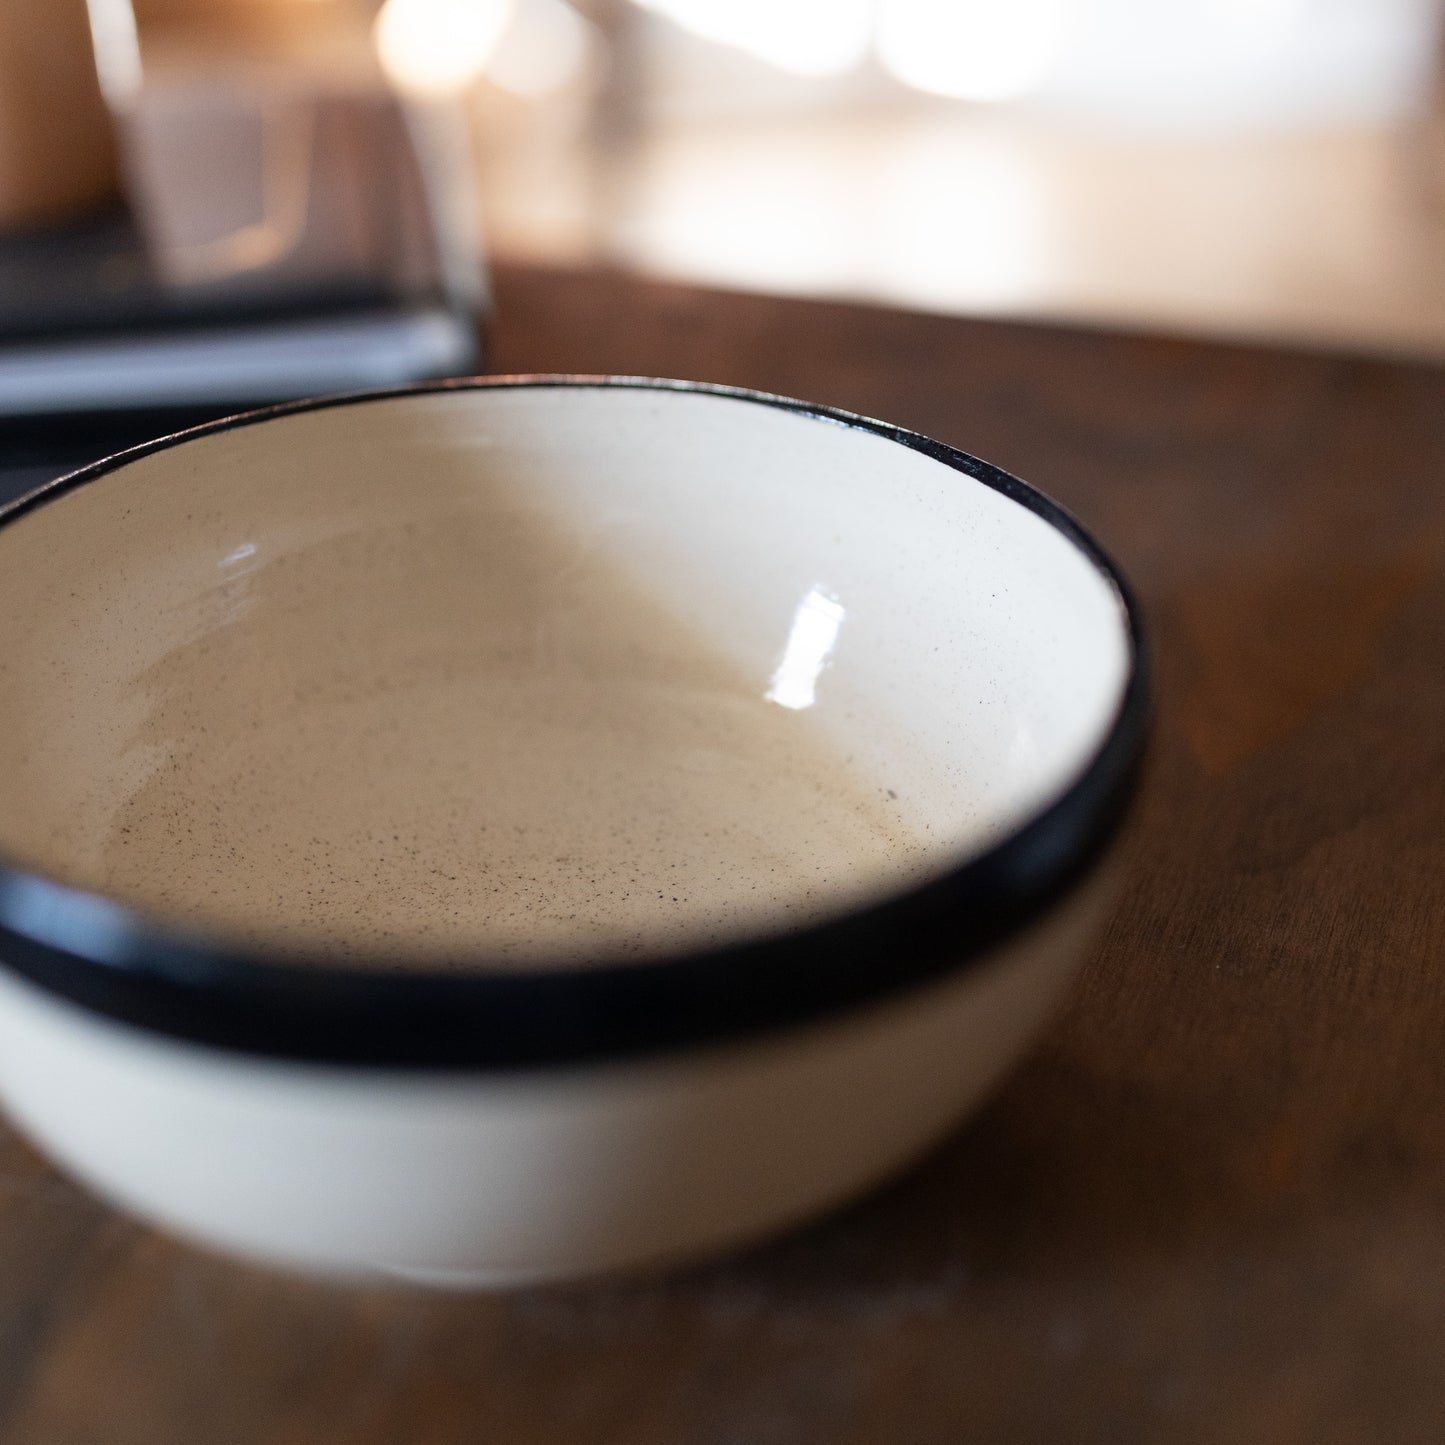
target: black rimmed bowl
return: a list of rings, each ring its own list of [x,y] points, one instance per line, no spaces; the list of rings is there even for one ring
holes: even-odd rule
[[[770,396],[678,382],[532,376],[298,404],[205,427],[92,466],[0,512],[0,1094],[14,1119],[60,1162],[120,1205],[222,1249],[313,1270],[497,1283],[565,1277],[693,1255],[787,1225],[872,1185],[954,1126],[1026,1044],[1070,980],[1107,898],[1103,861],[1134,785],[1144,735],[1145,687],[1138,618],[1116,571],[1074,520],[1026,485],[967,455],[888,425]]]

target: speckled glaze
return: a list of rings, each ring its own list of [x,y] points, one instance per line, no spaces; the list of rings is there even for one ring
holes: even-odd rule
[[[864,782],[804,710],[769,702],[766,683],[689,631],[629,576],[616,536],[586,514],[587,492],[557,516],[528,506],[521,459],[485,463],[472,491],[439,516],[422,482],[408,488],[421,517],[360,526],[293,549],[259,523],[216,558],[213,543],[194,557],[195,597],[146,595],[189,538],[170,529],[164,562],[139,540],[156,534],[138,520],[122,577],[77,558],[88,585],[65,591],[32,576],[10,624],[18,635],[11,650],[54,677],[58,713],[114,718],[113,753],[87,752],[61,728],[13,729],[0,744],[0,765],[18,802],[0,824],[5,850],[48,874],[243,945],[332,965],[355,960],[383,967],[493,968],[500,962],[654,955],[843,908],[860,889],[902,886],[929,868],[929,844],[885,780]],[[13,530],[19,560],[49,556],[73,534],[66,513],[79,501],[108,539],[124,535],[152,489],[130,478],[112,485],[108,517],[98,488],[40,513]],[[48,635],[96,636],[107,606],[124,608],[120,627],[160,615],[186,628],[168,650],[127,657],[110,644],[38,654]],[[320,515],[326,500],[293,485],[291,501]]]
[[[49,876],[264,951],[400,966],[665,953],[804,922],[943,870],[1076,770],[1117,706],[1128,655],[1110,585],[1044,520],[882,439],[707,395],[670,396],[665,433],[643,452],[610,439],[654,426],[655,393],[525,390],[438,394],[293,416],[149,456],[0,530],[0,652],[31,685],[0,726],[0,851]],[[775,682],[801,618],[825,630],[782,704]],[[967,569],[937,539],[944,535],[970,538]]]
[[[690,1253],[783,1224],[865,1185],[936,1138],[1014,1055],[1068,978],[1106,893],[1092,871],[1128,793],[1143,731],[1137,624],[1107,563],[1071,521],[1010,477],[895,429],[770,398],[677,384],[527,378],[300,407],[143,451],[0,516],[0,963],[0,1094],[40,1141],[105,1193],[199,1238],[305,1267],[503,1280],[567,1275]]]

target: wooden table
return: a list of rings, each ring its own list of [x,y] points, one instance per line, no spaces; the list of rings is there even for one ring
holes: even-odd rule
[[[125,1221],[62,1180],[11,1134],[0,1134],[0,1445],[301,1445],[305,1442],[546,1445],[930,1445],[934,1442],[1438,1442],[1445,1438],[1445,374],[1424,366],[934,318],[849,306],[718,295],[615,277],[505,271],[499,278],[498,369],[605,371],[698,377],[792,393],[893,419],[974,451],[1031,479],[1075,510],[1107,542],[1136,584],[1153,627],[1159,700],[1150,786],[1133,831],[1134,871],[1120,909],[1064,1016],[981,1115],[922,1167],[857,1208],[746,1256],[666,1279],[484,1297],[318,1286],[216,1261]]]

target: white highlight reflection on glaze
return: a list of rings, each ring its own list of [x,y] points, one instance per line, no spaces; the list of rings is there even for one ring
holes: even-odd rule
[[[812,706],[816,700],[816,684],[833,653],[841,626],[846,614],[840,602],[815,585],[805,596],[795,612],[783,654],[773,674],[765,696],[769,700],[789,709],[798,710]]]

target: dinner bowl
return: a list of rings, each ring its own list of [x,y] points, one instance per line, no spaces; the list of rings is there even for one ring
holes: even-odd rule
[[[1140,771],[1147,693],[1139,616],[1117,571],[1079,523],[1026,484],[947,445],[838,410],[719,386],[632,378],[507,377],[297,403],[212,424],[98,462],[0,511],[0,1097],[14,1122],[57,1162],[118,1206],[224,1252],[330,1275],[505,1285],[685,1260],[777,1231],[858,1194],[926,1151],[966,1115],[1036,1035],[1082,961],[1110,899],[1112,847]]]

